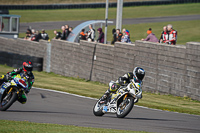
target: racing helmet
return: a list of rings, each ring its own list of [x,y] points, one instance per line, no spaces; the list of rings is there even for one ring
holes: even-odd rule
[[[26,72],[31,72],[33,68],[33,65],[31,61],[26,61],[28,62],[23,62],[23,70]]]
[[[115,83],[111,83],[113,84],[109,84],[109,90],[110,92],[114,92],[118,89],[118,85]]]
[[[139,67],[135,67],[133,71],[133,74],[136,79],[142,81],[145,75],[145,70],[143,68]]]

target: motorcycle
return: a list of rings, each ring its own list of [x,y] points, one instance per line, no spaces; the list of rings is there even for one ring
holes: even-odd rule
[[[16,75],[9,80],[8,82],[4,82],[1,86],[0,91],[0,111],[5,111],[21,96],[25,89],[26,91],[28,87],[28,85],[26,77],[24,77],[22,78],[20,74],[18,74]]]
[[[137,102],[139,98],[142,98],[142,90],[138,84],[133,81],[126,86],[122,86],[116,91],[117,92],[112,94],[106,99],[108,100],[104,103],[101,103],[103,96],[98,100],[94,106],[93,111],[93,112],[95,116],[102,116],[107,113],[111,113],[116,114],[117,117],[119,118],[123,118],[129,114],[133,107],[135,102]]]

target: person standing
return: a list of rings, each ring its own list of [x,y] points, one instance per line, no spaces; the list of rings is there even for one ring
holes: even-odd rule
[[[114,29],[113,28],[112,33],[113,37],[111,43],[111,44],[115,45],[114,44],[116,41],[116,30]]]
[[[163,33],[162,31],[161,36],[159,40],[160,40],[160,43],[166,43],[167,40],[169,40],[169,35],[167,30],[167,26],[164,26],[163,29]]]
[[[99,36],[97,40],[97,42],[102,43],[104,43],[104,33],[102,32],[102,28],[98,28],[98,30],[97,30],[99,34]]]
[[[143,41],[155,42],[158,43],[159,41],[155,35],[155,34],[152,33],[152,29],[150,27],[149,30],[147,30],[148,37],[147,35],[146,39],[140,39]]]
[[[168,23],[167,28],[169,35],[169,40],[167,41],[166,42],[171,45],[176,45],[177,37],[177,31],[173,29],[173,27],[170,23],[169,25]]]
[[[61,39],[62,40],[66,40],[67,36],[66,35],[66,31],[65,26],[62,26],[61,28],[62,32],[60,40]]]
[[[89,41],[90,41],[94,42],[95,34],[95,30],[94,30],[92,25],[90,23],[89,28],[90,30],[88,32],[88,38],[87,36],[88,40]]]
[[[43,28],[40,35],[41,37],[41,39],[45,40],[49,40],[49,36],[48,35]]]
[[[117,29],[116,32],[116,40],[117,42],[121,42],[122,34],[120,31],[120,29]]]

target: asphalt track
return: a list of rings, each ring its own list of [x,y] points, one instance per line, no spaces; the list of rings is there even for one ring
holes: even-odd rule
[[[93,127],[114,129],[118,129],[138,131],[158,132],[167,133],[200,133],[200,116],[185,114],[164,111],[156,110],[140,107],[135,106],[128,116],[122,119],[117,118],[114,114],[107,114],[101,117],[94,116],[92,111],[96,100],[84,97],[80,97],[69,94],[43,90],[33,88],[29,94],[27,104],[23,105],[16,101],[8,110],[4,112],[0,112],[0,120],[6,120],[27,121],[41,123],[52,123],[66,125],[73,125],[87,127]]]
[[[123,19],[123,20],[122,24],[125,25],[131,24],[148,23],[161,22],[178,21],[196,20],[200,20],[200,15],[183,15],[181,16],[173,16],[157,17],[141,18]],[[41,29],[50,30],[56,29],[60,29],[62,25],[66,25],[67,24],[71,27],[75,27],[83,22],[85,22],[85,20],[83,21],[64,21],[40,22],[24,23],[20,23],[20,32],[26,32],[27,28],[30,27],[37,30],[41,31]],[[111,25],[115,25],[116,24],[116,20],[114,19],[109,20],[115,22]]]

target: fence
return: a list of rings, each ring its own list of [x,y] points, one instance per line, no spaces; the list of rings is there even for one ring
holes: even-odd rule
[[[44,58],[43,63],[43,70],[47,72],[47,57],[50,57],[50,71],[58,74],[66,76],[83,78],[89,80],[102,82],[107,83],[111,80],[115,80],[119,76],[132,71],[135,66],[139,66],[143,67],[146,71],[146,75],[144,81],[143,90],[152,92],[156,92],[176,95],[179,96],[188,96],[196,100],[200,100],[200,52],[200,43],[194,42],[190,42],[183,46],[179,45],[174,46],[154,43],[142,41],[136,41],[135,44],[116,43],[115,46],[83,41],[79,43],[73,43],[65,41],[59,40],[52,40],[51,43],[51,52],[50,56],[47,56],[47,47],[50,46],[47,42],[43,41],[37,42],[32,42],[20,39],[14,40],[0,37],[0,45],[1,51],[4,51],[16,53],[33,55],[38,56]]]
[[[44,9],[42,10],[51,9],[70,9],[87,8],[105,8],[106,3],[82,3],[80,4],[56,4],[38,5],[0,5],[0,9],[3,10],[22,10],[39,9]],[[159,5],[174,4],[191,3],[196,3],[200,2],[200,0],[157,0],[155,1],[144,1],[128,2],[124,2],[123,6],[126,7],[133,6],[137,6],[154,5]],[[109,3],[109,7],[117,7],[117,3]]]

